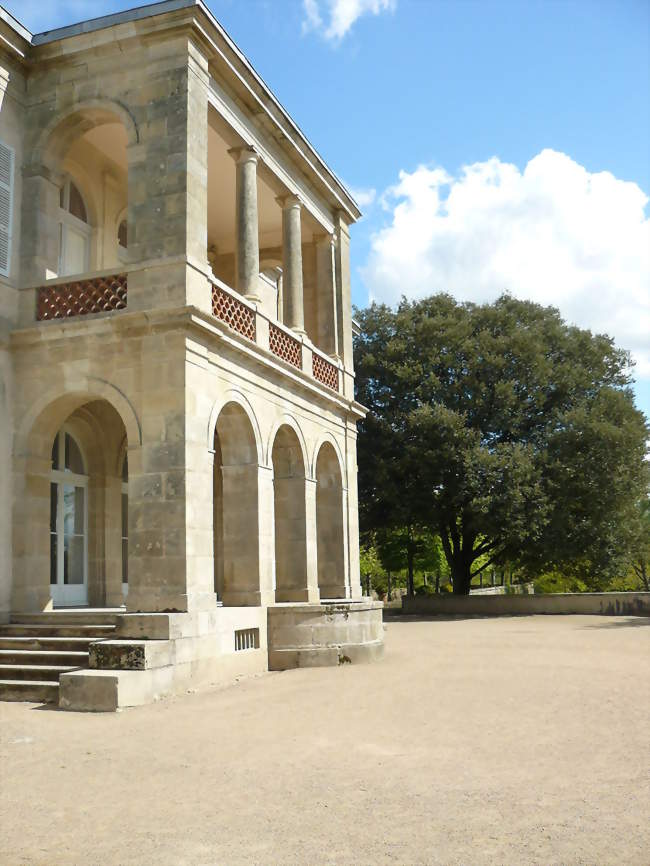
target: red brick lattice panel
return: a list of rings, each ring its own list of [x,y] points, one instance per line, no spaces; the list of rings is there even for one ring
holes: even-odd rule
[[[269,324],[269,347],[272,353],[296,367],[302,369],[302,345],[300,341],[291,336],[281,329],[271,323]]]
[[[212,311],[214,316],[224,322],[231,328],[255,343],[256,337],[255,312],[230,294],[217,286],[212,285]]]
[[[314,353],[312,357],[312,373],[314,378],[332,390],[338,391],[338,371],[336,366],[321,356]]]
[[[121,310],[127,308],[127,274],[119,274],[42,287],[38,290],[37,307],[37,321],[67,318],[89,314]]]

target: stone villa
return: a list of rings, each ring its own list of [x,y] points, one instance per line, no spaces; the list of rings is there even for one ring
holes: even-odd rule
[[[57,701],[66,708],[112,710],[244,673],[376,658],[383,648],[382,605],[362,597],[359,579],[355,425],[365,411],[354,399],[348,227],[361,215],[354,201],[201,0],[167,0],[34,36],[0,7],[0,488],[0,699]]]

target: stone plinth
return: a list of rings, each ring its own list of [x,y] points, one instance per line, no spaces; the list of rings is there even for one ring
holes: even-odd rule
[[[283,670],[300,667],[334,666],[347,663],[370,662],[383,656],[384,643],[382,603],[363,599],[356,601],[336,601],[318,604],[282,604],[267,608],[269,670]]]

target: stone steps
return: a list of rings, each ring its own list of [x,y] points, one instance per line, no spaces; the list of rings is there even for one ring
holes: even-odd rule
[[[7,650],[54,651],[59,652],[76,651],[87,652],[90,644],[97,638],[87,637],[31,636],[8,636],[0,634],[0,650]]]
[[[84,651],[74,650],[76,651],[12,648],[1,648],[0,653],[0,666],[7,665],[43,665],[47,666],[58,665],[71,666],[75,668],[88,666],[89,655],[88,650]]]
[[[9,624],[0,627],[0,700],[59,703],[59,679],[61,674],[87,669],[89,665],[89,651],[92,643],[112,637],[115,633],[118,611],[103,612],[96,610],[67,610],[27,614],[14,614]]]
[[[5,701],[21,701],[39,703],[58,703],[59,697],[59,683],[52,681],[6,680],[0,680],[0,700]]]
[[[30,637],[84,637],[94,640],[112,636],[115,630],[115,625],[83,625],[70,623],[51,625],[12,623],[0,628],[0,636],[5,637],[25,636]]]
[[[9,621],[13,624],[21,624],[56,625],[63,622],[67,625],[73,624],[86,625],[115,625],[119,616],[125,613],[125,609],[99,609],[80,608],[74,609],[55,610],[42,612],[20,613],[13,613]]]
[[[11,680],[20,680],[53,681],[58,683],[60,674],[69,672],[73,670],[77,670],[78,666],[58,665],[52,665],[4,664],[0,664],[0,678],[6,681]]]

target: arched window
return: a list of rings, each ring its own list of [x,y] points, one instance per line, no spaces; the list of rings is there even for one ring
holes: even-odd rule
[[[123,594],[126,596],[128,592],[128,455],[125,453],[122,470],[121,505],[121,519],[122,567],[122,586]]]
[[[83,273],[89,269],[89,254],[91,229],[88,223],[87,209],[82,196],[78,188],[72,180],[67,180],[60,190],[60,234],[59,257],[59,275],[64,276]]]
[[[128,240],[129,240],[126,220],[122,220],[122,221],[117,228],[117,243],[120,248],[120,251],[125,251],[128,247]]]
[[[54,605],[78,605],[87,603],[87,497],[88,479],[81,450],[71,434],[64,427],[55,438],[52,450],[52,469],[50,479],[51,506],[50,529],[50,582]]]

